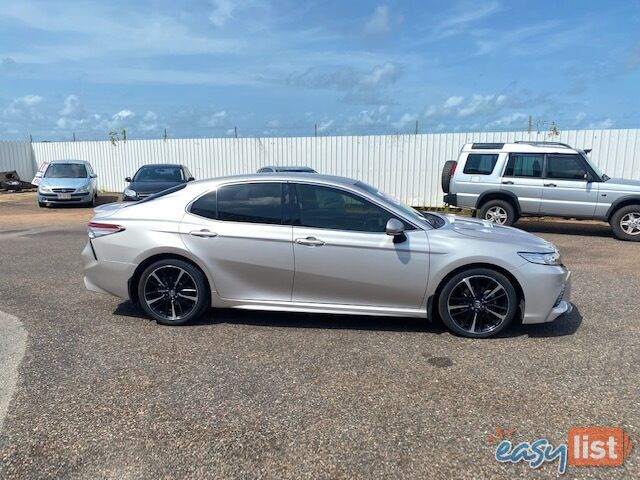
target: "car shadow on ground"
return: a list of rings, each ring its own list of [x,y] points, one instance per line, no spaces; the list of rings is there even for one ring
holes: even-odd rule
[[[514,223],[514,227],[532,233],[542,233],[587,236],[596,236],[601,237],[614,238],[611,228],[607,223],[593,223],[550,221],[522,221]]]
[[[210,309],[202,318],[190,324],[191,327],[200,327],[224,323],[231,324],[286,328],[325,329],[338,329],[401,332],[418,332],[439,334],[448,333],[448,329],[437,319],[430,321],[418,318],[339,315],[315,313],[305,313],[253,311],[234,309]],[[572,312],[546,324],[524,325],[518,322],[499,334],[494,338],[508,338],[526,336],[534,338],[559,337],[575,334],[582,322],[582,316],[575,305]],[[126,301],[117,305],[113,315],[150,320],[139,305]]]

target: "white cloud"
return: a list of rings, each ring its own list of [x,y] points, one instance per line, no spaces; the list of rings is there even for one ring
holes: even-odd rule
[[[374,11],[365,24],[364,29],[364,33],[371,35],[381,35],[387,33],[390,29],[390,11],[388,6],[384,5],[379,5],[374,10]]]
[[[78,96],[72,94],[67,96],[64,102],[63,108],[59,111],[60,115],[65,116],[72,116],[74,117],[83,114],[83,109],[82,105]]]
[[[414,113],[404,113],[398,121],[393,123],[393,125],[396,129],[401,130],[409,126],[414,126],[415,122],[418,118],[418,115]]]
[[[493,113],[507,106],[508,106],[508,97],[503,94],[492,94],[486,95],[474,94],[468,98],[461,96],[451,96],[442,105],[432,105],[426,109],[424,116],[428,118],[449,117],[467,117],[476,115]]]
[[[401,74],[401,70],[398,64],[389,62],[374,68],[369,74],[365,75],[362,81],[363,85],[374,87],[374,88],[391,84],[398,80]]]
[[[528,115],[518,112],[514,112],[487,123],[486,129],[506,129],[516,127],[524,128],[527,124]]]
[[[468,32],[470,25],[487,17],[499,10],[500,6],[497,1],[491,1],[483,4],[478,2],[470,3],[465,2],[458,5],[455,11],[437,25],[433,32],[433,38],[440,39],[463,33]]]
[[[577,112],[574,122],[574,124],[577,125],[581,124],[585,119],[587,115],[586,114],[585,112],[579,112],[578,114]]]
[[[207,126],[212,127],[216,127],[220,125],[227,117],[227,112],[225,111],[218,111],[208,116],[206,122]]]
[[[223,27],[229,20],[233,19],[233,12],[235,8],[235,4],[234,1],[228,0],[212,0],[213,9],[209,17],[210,22],[215,26],[219,28]]]
[[[36,110],[36,106],[42,102],[45,99],[39,95],[29,94],[24,96],[15,98],[3,111],[3,117],[7,119],[22,120],[33,120],[42,118],[42,115]]]
[[[334,120],[329,120],[321,122],[318,126],[318,130],[319,132],[323,132],[330,128],[334,123]]]
[[[593,129],[608,129],[613,127],[614,126],[614,122],[612,119],[608,118],[601,121],[589,123],[588,128]]]
[[[157,130],[158,128],[157,122],[158,116],[155,112],[148,110],[142,118],[138,125],[138,128],[143,131],[149,132],[150,131]]]
[[[126,120],[132,119],[135,115],[136,114],[132,111],[127,109],[123,109],[112,116],[112,120],[116,122],[120,122]]]
[[[444,103],[444,107],[447,108],[451,108],[455,107],[459,105],[464,101],[464,97],[462,96],[450,96]]]

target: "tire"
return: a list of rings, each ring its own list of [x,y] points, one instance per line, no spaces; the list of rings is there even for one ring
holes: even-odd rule
[[[177,259],[165,259],[155,262],[146,268],[140,277],[137,288],[139,302],[146,313],[160,324],[174,326],[187,324],[199,318],[210,305],[210,294],[204,274],[197,268],[191,264]],[[180,281],[175,284],[176,279]]]
[[[442,189],[444,193],[449,193],[450,189],[450,182],[452,177],[452,173],[458,161],[451,160],[445,162],[444,166],[442,171],[441,182]]]
[[[612,228],[615,237],[621,240],[632,241],[640,241],[640,205],[627,205],[614,212],[609,222]]]
[[[517,219],[516,211],[512,204],[508,201],[495,199],[497,200],[490,200],[484,203],[479,210],[478,216],[480,219],[489,221],[504,226],[511,226]]]
[[[445,324],[454,334],[470,338],[488,338],[497,334],[509,326],[515,318],[518,307],[518,300],[514,286],[506,276],[494,270],[487,268],[472,268],[455,275],[445,284],[438,298],[438,307],[440,316]]]
[[[94,195],[91,201],[86,204],[87,206],[92,208],[96,206],[97,202],[96,203],[97,195]]]
[[[46,208],[47,204],[44,202],[42,202],[38,201],[38,206],[41,208]]]

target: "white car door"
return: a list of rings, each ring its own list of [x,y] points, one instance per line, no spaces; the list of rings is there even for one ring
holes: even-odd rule
[[[417,309],[423,304],[427,283],[429,263],[429,245],[426,232],[406,224],[405,234],[401,239],[385,234],[385,227],[388,220],[397,216],[364,198],[337,188],[306,183],[298,183],[293,217],[296,224],[293,229],[295,266],[295,274],[292,302],[312,302],[316,303]]]
[[[290,301],[293,281],[294,269],[292,238],[292,225],[283,225],[283,182],[254,182],[223,185],[199,198],[190,207],[181,224],[181,233],[187,248],[205,263],[214,281],[213,287],[219,296],[226,299],[277,301]]]

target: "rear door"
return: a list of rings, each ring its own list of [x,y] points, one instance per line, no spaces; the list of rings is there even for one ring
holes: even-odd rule
[[[296,189],[293,217],[295,223],[293,231],[295,263],[295,276],[292,301],[303,302],[419,309],[425,296],[429,264],[429,247],[426,232],[405,222],[406,229],[404,241],[399,242],[384,232],[387,221],[398,216],[363,197],[336,187],[299,183]]]
[[[590,170],[583,158],[577,154],[547,154],[540,213],[558,216],[591,218],[594,214],[598,199],[598,190],[599,184],[595,182],[588,182],[585,177]]]
[[[283,182],[254,182],[223,185],[197,199],[190,207],[181,224],[181,233],[187,248],[205,263],[210,272],[219,296],[228,299],[277,301],[290,301],[293,282],[294,268],[292,240],[292,226],[285,224],[284,214]]]
[[[522,213],[535,214],[539,212],[542,195],[543,185],[543,181],[542,176],[544,164],[544,154],[526,153],[510,153],[501,181],[501,189],[505,191],[513,193],[518,199]]]

